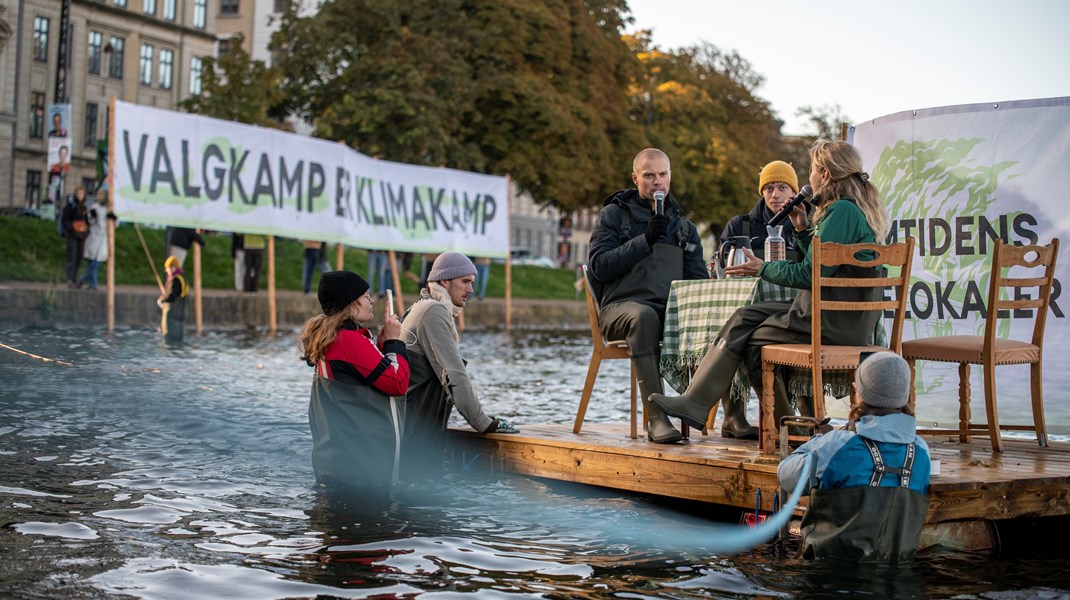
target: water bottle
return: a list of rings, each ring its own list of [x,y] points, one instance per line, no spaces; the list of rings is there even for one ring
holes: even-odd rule
[[[782,225],[775,226],[767,226],[767,237],[764,244],[764,260],[768,262],[786,260],[786,243],[781,234]]]

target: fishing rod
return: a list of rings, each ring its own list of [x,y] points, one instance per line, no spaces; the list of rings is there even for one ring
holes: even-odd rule
[[[151,256],[151,255],[144,238],[139,228],[137,223],[134,223],[135,230],[138,236],[147,259],[153,272],[157,284],[161,294],[166,294],[165,289]]]

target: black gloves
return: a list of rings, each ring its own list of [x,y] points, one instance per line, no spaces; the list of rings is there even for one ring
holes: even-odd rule
[[[652,248],[656,242],[667,234],[669,225],[669,219],[663,214],[655,214],[648,223],[646,228],[645,237],[648,245]]]

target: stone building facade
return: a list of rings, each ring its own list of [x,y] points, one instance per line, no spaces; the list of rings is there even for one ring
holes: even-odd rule
[[[93,190],[96,186],[97,140],[107,139],[109,98],[114,97],[123,101],[172,110],[186,97],[200,92],[200,79],[205,59],[216,54],[215,26],[221,0],[71,0],[68,71],[65,84],[71,117],[67,126],[70,143],[70,168],[64,180],[67,193],[81,184]],[[61,0],[0,0],[0,143],[0,208],[36,206],[48,201],[48,123],[44,121],[49,105],[54,103],[60,41]]]

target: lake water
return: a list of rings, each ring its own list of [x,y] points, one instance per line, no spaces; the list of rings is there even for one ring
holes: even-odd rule
[[[335,505],[313,486],[307,406],[312,371],[298,360],[294,330],[274,336],[253,332],[210,333],[170,349],[148,331],[121,331],[109,336],[99,329],[52,329],[0,328],[0,343],[73,364],[52,365],[0,347],[0,596],[18,598],[177,598],[454,597],[461,594],[558,598],[860,597],[1026,598],[1070,596],[1065,549],[996,557],[933,552],[900,569],[860,568],[791,559],[793,543],[764,545],[744,554],[718,557],[705,546],[721,527],[710,508],[533,479],[451,471],[438,485],[400,486],[390,506],[360,509]],[[461,340],[472,376],[492,415],[504,414],[523,429],[525,423],[571,423],[589,357],[589,338],[581,332],[524,331],[511,333],[469,332]],[[590,421],[626,421],[627,362],[605,362],[588,415]]]

